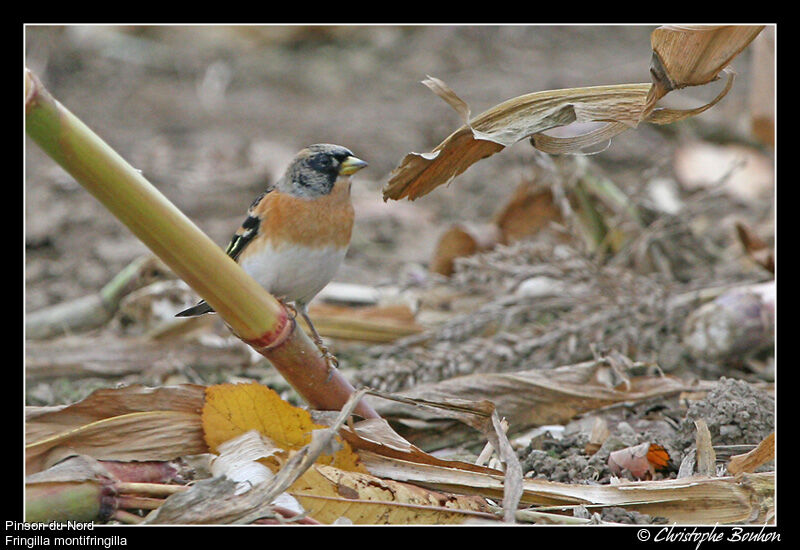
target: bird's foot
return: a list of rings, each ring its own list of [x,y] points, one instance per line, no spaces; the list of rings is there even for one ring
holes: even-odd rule
[[[326,383],[330,381],[332,377],[334,372],[338,367],[339,363],[337,358],[329,351],[327,347],[320,343],[317,344],[327,365],[327,374]]]

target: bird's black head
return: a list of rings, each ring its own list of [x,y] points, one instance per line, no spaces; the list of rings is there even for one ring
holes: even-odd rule
[[[341,176],[349,176],[368,164],[354,156],[351,151],[344,147],[331,144],[316,144],[308,147],[299,152],[288,167],[285,174],[277,184],[278,188],[285,192],[300,196],[312,198],[330,193],[337,179]]]

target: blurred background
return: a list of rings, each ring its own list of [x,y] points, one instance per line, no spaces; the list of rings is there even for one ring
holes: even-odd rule
[[[52,94],[122,155],[223,248],[254,197],[280,175],[291,156],[305,145],[320,142],[340,143],[371,164],[357,176],[353,194],[357,217],[351,249],[335,280],[372,286],[396,284],[401,277],[425,277],[441,237],[454,223],[489,223],[537,169],[536,153],[526,140],[472,166],[451,184],[415,201],[384,202],[380,191],[406,152],[428,152],[462,123],[454,111],[420,82],[429,74],[446,82],[477,114],[509,98],[531,92],[570,87],[649,82],[651,26],[151,26],[27,26],[25,33],[25,62]],[[644,124],[615,138],[603,151],[584,158],[597,171],[630,196],[646,194],[674,211],[708,182],[718,182],[732,167],[725,152],[715,148],[699,159],[697,144],[746,147],[748,178],[726,196],[726,202],[709,217],[696,217],[694,229],[741,258],[744,254],[733,225],[740,220],[769,243],[773,242],[774,188],[771,142],[754,122],[763,110],[771,118],[774,78],[769,63],[755,63],[756,48],[772,48],[769,29],[732,62],[737,78],[732,90],[717,106],[690,120],[666,126]],[[25,301],[27,313],[94,293],[147,249],[26,137],[25,228]],[[696,107],[716,96],[722,82],[670,94],[664,101],[671,106]],[[28,397],[35,403],[49,402],[53,395],[44,390]]]

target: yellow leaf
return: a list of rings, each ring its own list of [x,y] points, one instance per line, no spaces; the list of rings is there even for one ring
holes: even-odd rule
[[[281,399],[279,395],[271,389],[258,383],[226,384],[210,386],[206,389],[206,398],[202,413],[202,424],[207,445],[212,452],[216,452],[219,445],[251,430],[255,430],[266,436],[286,451],[298,450],[311,442],[312,430],[327,428],[313,422],[310,415],[306,410],[293,406]],[[347,443],[336,437],[342,448],[332,456],[320,456],[320,462],[324,464],[333,464],[342,469],[353,471],[364,471],[357,456]]]

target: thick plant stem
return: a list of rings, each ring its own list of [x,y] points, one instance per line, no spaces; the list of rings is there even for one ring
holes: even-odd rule
[[[26,71],[26,128],[28,135],[122,222],[178,275],[193,287],[225,320],[236,334],[247,339],[259,338],[275,326],[286,322],[286,313],[277,301],[262,290],[254,280],[245,276],[230,258],[136,170],[70,112],[54,99],[34,75]]]
[[[328,378],[327,363],[320,357],[315,344],[300,330],[295,330],[295,324],[284,307],[247,274],[192,222],[135,169],[67,109],[54,99],[34,74],[26,69],[25,74],[26,131],[33,140],[124,224],[167,265],[209,303],[238,337],[252,345],[271,360],[274,366],[283,374],[302,397],[314,408],[339,409],[348,400],[345,395],[339,403],[329,397],[353,391],[353,387],[336,372]],[[365,417],[379,416],[364,403],[356,412]],[[321,387],[318,383],[323,371],[328,382]],[[306,371],[310,384],[300,374]]]

